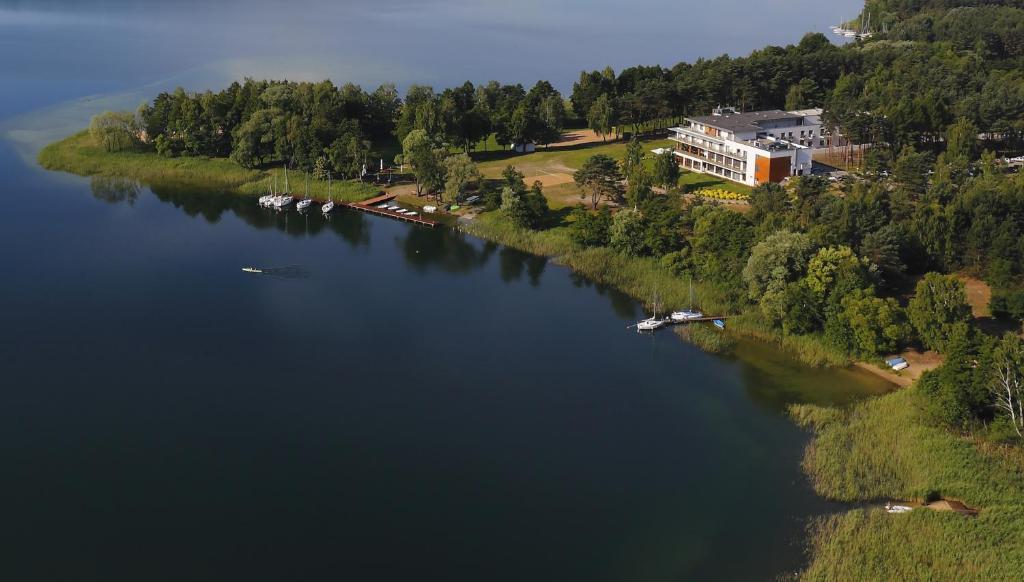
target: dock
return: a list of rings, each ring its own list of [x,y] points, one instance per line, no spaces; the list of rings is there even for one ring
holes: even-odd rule
[[[377,208],[376,205],[392,201],[397,197],[393,194],[384,194],[361,202],[347,203],[343,203],[347,207],[364,212],[377,215],[400,220],[433,228],[437,226],[440,222],[423,217],[419,214],[411,216],[385,209]]]
[[[679,321],[673,320],[669,317],[665,317],[665,321],[670,324],[684,324],[688,323],[711,322],[718,320],[726,321],[728,318],[728,316],[709,316],[705,317],[683,320]]]

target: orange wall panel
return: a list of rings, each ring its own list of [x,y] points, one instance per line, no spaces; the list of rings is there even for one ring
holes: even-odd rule
[[[767,157],[757,156],[755,163],[755,179],[758,184],[770,182],[780,182],[791,175],[791,161],[789,157],[772,159]]]

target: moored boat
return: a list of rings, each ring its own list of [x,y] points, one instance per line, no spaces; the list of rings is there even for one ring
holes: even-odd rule
[[[324,204],[321,208],[323,214],[326,215],[330,213],[334,208],[334,201],[333,203],[331,188],[332,190],[332,181],[330,172],[328,172],[328,179],[329,183],[328,194],[328,202]]]

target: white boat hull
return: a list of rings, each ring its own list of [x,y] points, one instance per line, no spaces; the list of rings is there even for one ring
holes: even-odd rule
[[[667,323],[663,320],[657,319],[652,318],[638,322],[636,326],[638,331],[653,331],[662,327]]]
[[[671,317],[672,321],[679,322],[691,321],[703,318],[705,316],[700,312],[686,311],[680,312],[673,312],[670,317]]]

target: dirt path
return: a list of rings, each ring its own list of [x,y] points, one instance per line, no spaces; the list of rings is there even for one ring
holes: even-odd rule
[[[972,314],[975,318],[983,318],[992,316],[989,306],[992,295],[991,288],[982,280],[962,274],[957,274],[956,277],[964,283],[968,304],[971,306]]]
[[[901,387],[909,387],[926,371],[934,369],[940,366],[944,360],[941,354],[933,351],[921,352],[915,350],[907,349],[898,355],[907,360],[909,367],[899,372],[887,368],[883,369],[873,363],[865,362],[856,362],[855,366],[885,379]]]
[[[605,141],[591,129],[578,129],[568,131],[563,133],[559,141],[548,146],[550,148],[554,148],[569,147],[583,144],[596,143]]]

